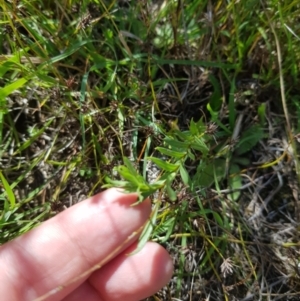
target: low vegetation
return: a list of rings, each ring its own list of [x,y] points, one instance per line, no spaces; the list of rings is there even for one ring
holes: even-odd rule
[[[249,0],[229,1],[195,0],[119,1],[91,0],[47,1],[7,0],[0,2],[1,19],[0,38],[0,181],[0,242],[4,243],[22,234],[71,205],[112,186],[122,187],[127,191],[139,191],[139,203],[149,196],[153,202],[153,212],[140,240],[140,248],[149,238],[164,245],[174,257],[175,273],[169,285],[147,300],[300,300],[299,195],[300,88],[299,84],[300,44],[299,1]]]

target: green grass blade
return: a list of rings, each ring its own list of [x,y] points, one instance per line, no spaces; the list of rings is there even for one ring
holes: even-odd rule
[[[10,204],[10,209],[14,209],[16,205],[16,202],[15,197],[10,185],[9,184],[4,176],[0,170],[0,178],[4,188],[7,195],[8,200]]]

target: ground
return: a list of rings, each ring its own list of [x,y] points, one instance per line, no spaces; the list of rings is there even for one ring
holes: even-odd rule
[[[2,19],[0,34],[0,150],[1,204],[0,240],[3,244],[74,204],[110,186],[117,186],[140,193],[140,201],[149,196],[153,202],[152,227],[140,241],[151,239],[165,246],[174,258],[175,272],[170,284],[148,300],[300,300],[299,237],[299,119],[300,115],[299,90],[299,17],[300,9],[297,1],[205,1],[201,0],[187,1],[91,1],[26,1],[8,0],[0,3]]]

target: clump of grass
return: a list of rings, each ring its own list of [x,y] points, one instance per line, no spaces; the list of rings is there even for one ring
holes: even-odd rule
[[[147,196],[153,199],[153,214],[140,239],[140,248],[149,238],[165,245],[174,257],[175,275],[168,287],[169,293],[164,290],[155,297],[167,300],[171,298],[195,300],[209,298],[213,300],[252,300],[297,294],[299,283],[298,273],[297,216],[298,192],[297,139],[299,108],[297,83],[299,79],[299,35],[296,21],[299,10],[296,3],[287,1],[263,3],[257,0],[232,2],[190,1],[91,1],[83,0],[64,3],[9,1],[0,4],[2,16],[0,67],[0,160],[1,198],[0,242],[4,243],[28,230],[67,207],[109,186],[117,186],[140,193],[139,203]],[[283,231],[288,223],[290,232]]]

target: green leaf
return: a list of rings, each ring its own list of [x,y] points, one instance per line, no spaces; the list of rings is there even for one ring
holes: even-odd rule
[[[200,151],[205,155],[207,155],[209,151],[209,149],[208,147],[205,143],[203,138],[195,138],[193,143],[191,143],[191,148],[192,148],[196,150]]]
[[[169,156],[173,158],[179,159],[183,158],[186,154],[185,152],[180,152],[165,148],[161,147],[156,147],[155,149],[161,153],[161,154]]]
[[[120,166],[116,168],[116,169],[121,176],[126,180],[137,186],[141,183],[140,182],[136,175],[136,174],[131,173],[129,169],[124,166]]]
[[[179,138],[179,142],[180,140],[186,142],[187,142],[193,139],[193,134],[192,136],[190,131],[181,131],[177,129],[173,129],[173,131],[172,131],[177,138]]]
[[[195,160],[195,156],[192,152],[191,150],[187,150],[187,154],[189,158],[193,161]]]
[[[191,133],[195,136],[198,135],[199,131],[198,130],[197,124],[195,123],[193,119],[192,119],[190,123],[189,129]]]
[[[174,227],[175,225],[176,219],[175,217],[171,217],[166,221],[164,221],[162,225],[159,225],[155,232],[157,232],[157,234],[160,234],[160,232],[165,232],[166,230],[166,233],[162,239],[160,239],[161,244],[162,243],[165,243],[170,237],[173,232]]]
[[[256,125],[255,125],[244,131],[236,147],[236,153],[239,155],[241,155],[249,151],[264,137],[264,133],[262,128],[260,126]]]
[[[241,192],[242,191],[236,189],[240,189],[242,185],[242,178],[240,174],[240,169],[238,165],[234,164],[232,164],[229,171],[230,173],[230,175],[228,179],[228,183],[231,190],[236,190],[238,191],[234,191],[230,194],[228,196],[231,201],[237,201],[240,196]]]
[[[132,255],[140,251],[145,245],[148,241],[153,231],[155,225],[159,207],[159,203],[158,201],[155,205],[149,220],[145,226],[141,234],[137,247],[134,252],[133,252],[129,255]]]
[[[190,144],[189,142],[184,142],[169,138],[167,138],[163,141],[166,141],[164,142],[174,148],[179,149],[177,148],[185,150],[189,148]]]
[[[10,185],[9,184],[6,179],[3,175],[1,171],[0,173],[0,178],[4,188],[7,195],[8,200],[10,203],[10,209],[14,209],[16,205],[16,202],[15,197]]]
[[[171,186],[176,176],[176,173],[172,173],[167,176],[166,185],[166,189],[168,196],[169,197],[171,201],[175,201],[177,199],[177,195],[176,193]]]
[[[153,162],[160,168],[165,171],[172,172],[177,171],[179,167],[179,163],[177,164],[170,163],[163,160],[159,158],[153,157],[148,157],[147,159],[152,161]]]
[[[56,56],[45,62],[39,66],[39,70],[44,69],[42,68],[48,65],[52,65],[68,57],[77,51],[83,46],[88,43],[94,42],[91,40],[83,40],[85,41],[80,41],[76,43],[72,43],[70,47],[57,56]]]
[[[188,186],[190,185],[190,178],[188,173],[186,169],[183,165],[184,164],[181,164],[179,169],[180,171],[180,173],[183,183]]]

